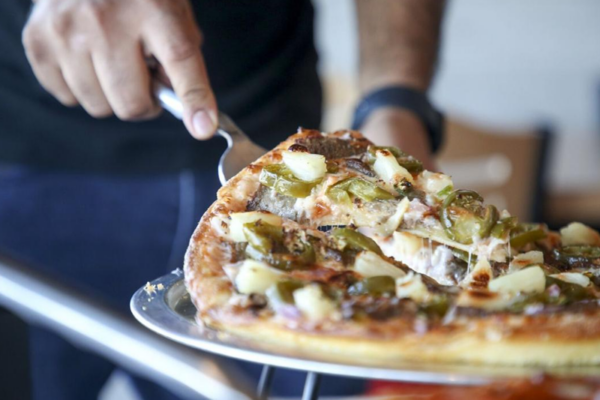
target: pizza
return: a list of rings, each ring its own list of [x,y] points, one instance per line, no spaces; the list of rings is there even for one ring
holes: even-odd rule
[[[433,385],[427,384],[390,382],[380,381],[372,382],[367,395],[376,398],[399,400],[459,400],[466,399],[489,400],[535,400],[539,399],[550,400],[597,400],[600,395],[600,382],[597,378],[559,378],[547,375],[539,375],[526,378],[518,378],[491,383],[486,385],[478,386]]]
[[[600,363],[600,234],[581,223],[572,223],[559,232],[550,232],[545,225],[521,223],[513,216],[486,203],[477,192],[454,187],[450,175],[425,170],[418,160],[394,147],[376,146],[356,131],[321,132],[302,129],[228,181],[218,192],[218,199],[203,216],[190,242],[185,261],[185,284],[198,311],[197,318],[202,325],[276,351],[341,362],[391,366],[412,361],[522,365],[590,365]]]

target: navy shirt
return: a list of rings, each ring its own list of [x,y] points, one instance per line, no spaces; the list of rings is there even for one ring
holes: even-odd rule
[[[36,80],[26,59],[21,41],[21,33],[31,5],[30,0],[7,0],[0,3],[0,163],[23,164],[55,169],[131,172],[166,172],[186,168],[203,169],[214,168],[225,144],[219,137],[206,142],[198,142],[191,137],[180,122],[165,112],[158,119],[146,122],[123,122],[114,117],[99,120],[89,117],[81,107],[71,108],[64,107],[43,89]],[[310,0],[192,0],[197,21],[204,35],[203,51],[210,79],[220,108],[227,113],[260,144],[269,149],[300,127],[318,128],[321,114],[321,89],[316,71],[317,58],[313,35],[313,9]]]

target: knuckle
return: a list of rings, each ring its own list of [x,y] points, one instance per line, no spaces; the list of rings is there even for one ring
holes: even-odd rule
[[[107,24],[107,19],[111,14],[110,10],[110,6],[111,2],[107,1],[90,0],[83,2],[82,7],[82,11],[85,16],[86,17],[97,26],[101,27],[105,27]]]
[[[183,102],[188,103],[204,103],[211,102],[213,97],[212,92],[208,87],[192,87],[194,88],[189,88],[185,90],[181,96]]]
[[[195,56],[199,52],[200,46],[199,42],[190,38],[185,38],[185,39],[173,41],[167,45],[165,52],[166,62],[178,62],[187,60]]]
[[[48,53],[46,50],[46,48],[36,30],[30,27],[26,27],[23,32],[22,37],[22,41],[27,55],[31,62],[38,64],[44,63],[48,58]]]
[[[53,12],[51,16],[49,21],[51,30],[57,35],[61,37],[68,35],[71,31],[73,26],[73,22],[71,14],[68,10],[59,10]]]
[[[131,101],[116,109],[115,108],[115,113],[120,119],[128,121],[133,121],[143,119],[152,114],[154,110],[153,104],[147,102],[141,101]]]

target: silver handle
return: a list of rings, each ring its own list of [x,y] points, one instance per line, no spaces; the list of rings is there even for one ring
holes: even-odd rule
[[[178,97],[172,89],[160,83],[155,82],[155,93],[160,103],[165,110],[169,111],[172,115],[181,120],[183,119],[183,106]],[[228,143],[235,141],[250,140],[241,129],[234,123],[230,117],[220,111],[218,114],[219,125],[218,123],[217,133],[225,138]]]
[[[161,338],[136,323],[118,315],[67,287],[51,280],[44,276],[11,259],[0,256],[0,304],[31,323],[38,324],[49,328],[67,339],[136,373],[159,383],[186,399],[198,399],[202,396],[211,399],[251,399],[250,391],[243,389],[241,375],[229,365],[226,372],[215,357],[205,355]]]

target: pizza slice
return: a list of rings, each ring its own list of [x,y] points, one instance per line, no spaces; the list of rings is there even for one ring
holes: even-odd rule
[[[494,261],[505,262],[510,251],[510,233],[517,226],[516,221],[505,211],[501,213],[493,205],[484,205],[482,198],[474,191],[454,190],[451,178],[447,175],[424,170],[420,162],[396,148],[375,146],[356,132],[340,131],[327,136],[315,131],[303,131],[290,138],[273,151],[273,162],[263,167],[259,175],[260,186],[248,205],[249,209],[269,211],[315,227],[341,226],[354,226],[378,242],[386,254],[446,284],[456,284],[464,277],[470,257],[482,255]]]

